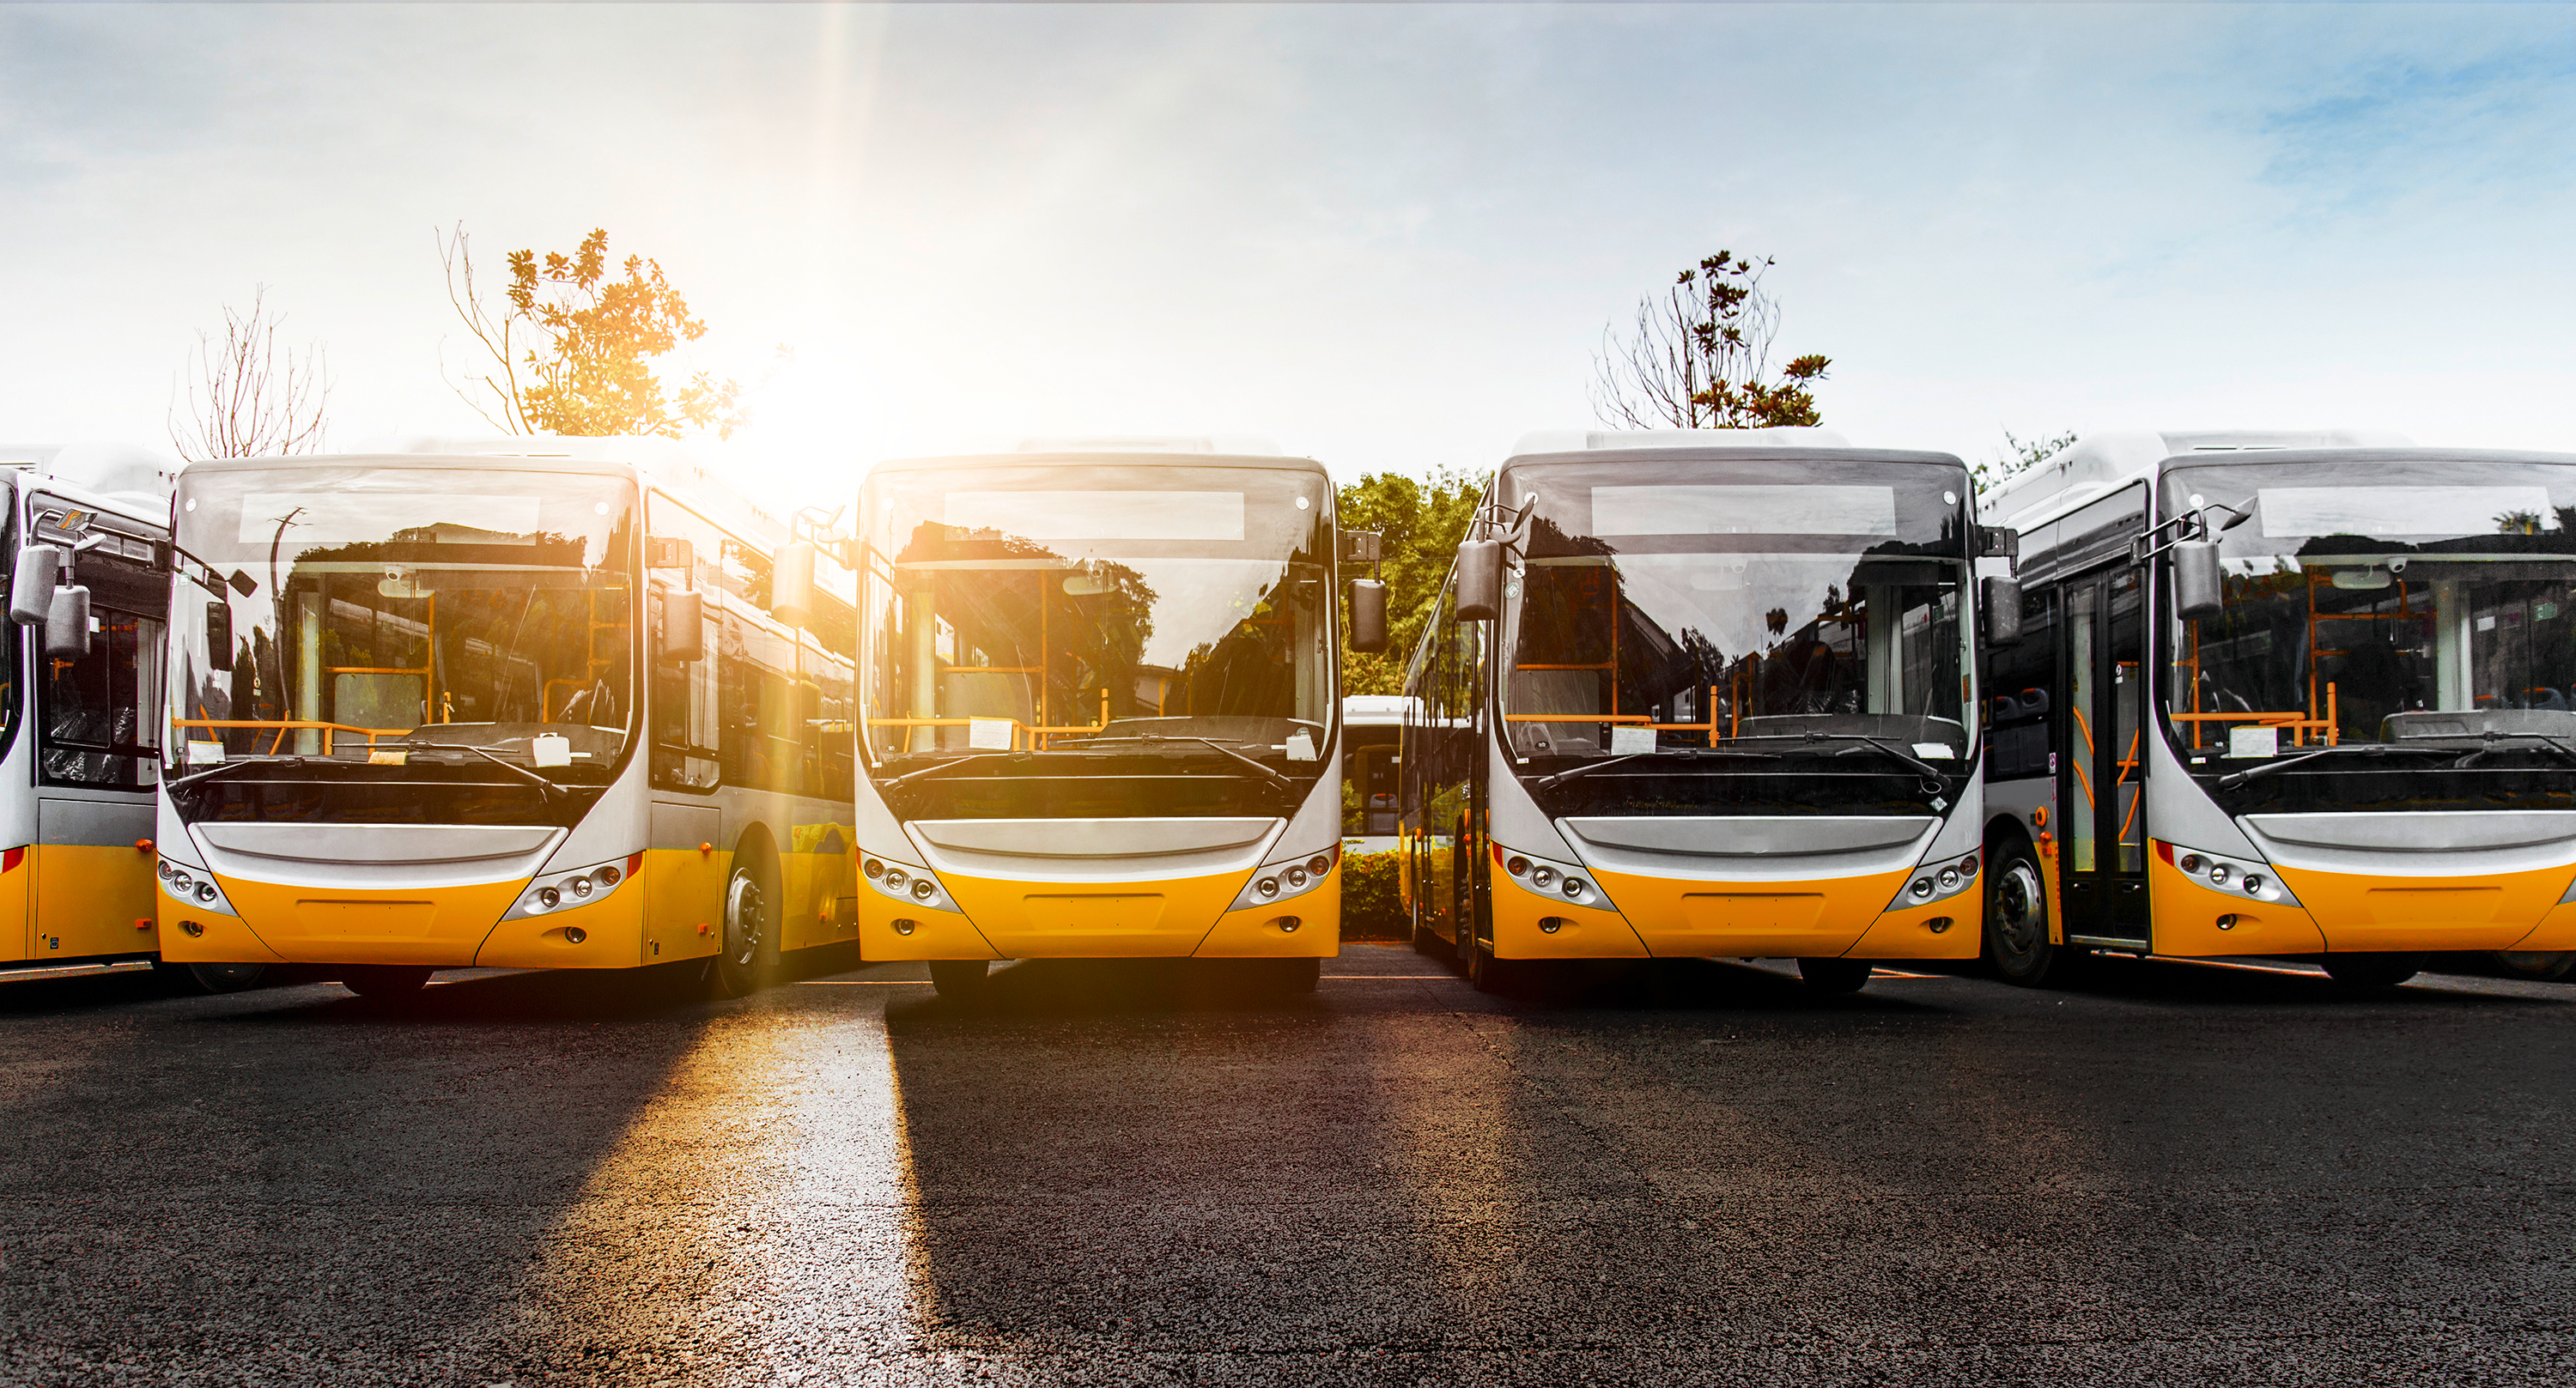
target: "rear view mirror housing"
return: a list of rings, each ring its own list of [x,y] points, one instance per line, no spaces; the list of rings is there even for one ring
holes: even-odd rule
[[[84,585],[53,588],[50,593],[49,611],[45,624],[45,647],[48,658],[78,659],[87,657],[91,650],[91,629],[90,592]]]
[[[2218,616],[2224,605],[2223,573],[2218,542],[2211,540],[2177,541],[2170,549],[2173,590],[2177,613],[2183,621]]]
[[[2022,603],[2020,585],[2015,577],[1989,576],[1981,580],[1980,605],[1984,639],[1989,646],[2005,646],[2017,644],[2022,640]]]
[[[1464,621],[1492,620],[1499,616],[1502,558],[1502,545],[1498,540],[1467,541],[1460,546],[1456,563],[1455,617]]]
[[[1359,579],[1350,583],[1348,645],[1353,652],[1372,653],[1384,652],[1388,642],[1387,617],[1387,589],[1383,583],[1372,579]]]
[[[662,620],[656,638],[655,655],[658,662],[687,663],[701,660],[705,657],[703,598],[699,591],[675,591],[662,594]]]
[[[21,625],[45,624],[49,619],[53,595],[64,561],[64,551],[57,546],[28,543],[18,551],[13,569],[10,593],[10,619]]]
[[[773,560],[770,611],[781,621],[794,626],[810,628],[813,624],[817,547],[811,542],[797,541],[780,546]]]

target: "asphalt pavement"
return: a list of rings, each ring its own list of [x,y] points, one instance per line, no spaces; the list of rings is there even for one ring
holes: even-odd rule
[[[1698,962],[1580,972],[1521,997],[1488,998],[1406,949],[1352,944],[1308,997],[1203,967],[1038,962],[1005,969],[976,1007],[936,998],[921,967],[826,960],[748,1000],[707,1002],[666,977],[452,974],[404,1007],[318,983],[205,998],[129,978],[0,989],[0,1383],[22,1384],[1656,1383],[2554,1383],[2574,1382],[2576,987],[2444,975],[2363,997],[2301,969],[2111,960],[2080,988],[2029,992],[1971,975],[1882,976],[1856,997],[1815,994],[1782,965]]]

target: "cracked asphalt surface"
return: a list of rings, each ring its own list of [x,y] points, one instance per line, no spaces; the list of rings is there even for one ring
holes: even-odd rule
[[[1348,945],[1315,996],[1283,998],[1200,968],[1076,963],[1013,966],[975,1009],[936,999],[920,966],[827,961],[748,1000],[709,1003],[658,979],[454,974],[407,1007],[382,1007],[325,983],[198,998],[129,978],[0,990],[0,1381],[11,1384],[1668,1383],[2052,1382],[2565,1383],[2576,1377],[2570,1090],[2576,1068],[2576,987],[2443,975],[2363,998],[2300,970],[2111,960],[2080,988],[2032,993],[1973,976],[1882,977],[1856,998],[1813,994],[1781,966],[1694,962],[1584,973],[1520,998],[1489,999],[1402,948]]]

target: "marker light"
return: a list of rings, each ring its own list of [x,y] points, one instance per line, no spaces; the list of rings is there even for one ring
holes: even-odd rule
[[[1541,888],[1546,888],[1552,885],[1558,876],[1553,869],[1543,864],[1533,867],[1529,875],[1532,884]]]
[[[1516,855],[1509,858],[1506,864],[1507,871],[1511,876],[1518,877],[1524,875],[1529,870],[1530,864],[1527,858]]]
[[[1325,851],[1262,865],[1254,876],[1244,884],[1227,910],[1234,911],[1261,907],[1311,891],[1321,886],[1337,864],[1340,849],[1336,846]]]

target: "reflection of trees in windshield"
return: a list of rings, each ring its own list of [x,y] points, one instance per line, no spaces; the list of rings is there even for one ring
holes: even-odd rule
[[[388,733],[455,724],[435,740],[497,746],[547,731],[574,738],[577,770],[607,771],[621,746],[630,709],[632,611],[624,577],[587,567],[591,537],[545,532],[515,537],[444,524],[400,531],[387,541],[315,546],[281,558],[276,581],[254,595],[183,601],[211,668],[183,670],[181,719],[266,726],[196,728],[190,738],[222,743],[227,755],[284,753],[357,755],[366,737],[297,725],[318,723]],[[627,542],[623,520],[606,540],[612,554]]]
[[[1069,558],[1027,539],[984,531],[907,544],[881,594],[869,733],[882,752],[962,750],[973,745],[973,720],[1008,720],[1015,748],[1069,747],[1090,736],[1140,731],[1278,743],[1291,719],[1320,724],[1329,680],[1322,640],[1324,583],[1319,567],[1280,560],[1188,558]]]
[[[1732,737],[1815,731],[1861,732],[1913,741],[1940,740],[1964,752],[1956,565],[1942,561],[1786,552],[1726,553],[1694,552],[1531,559],[1521,573],[1516,643],[1509,672],[1508,713],[1517,748],[1525,754],[1581,754],[1608,750],[1612,727],[1653,728],[1664,746],[1704,746]],[[1574,547],[1560,542],[1531,548],[1540,554]]]

